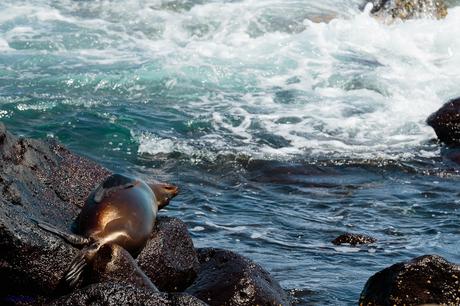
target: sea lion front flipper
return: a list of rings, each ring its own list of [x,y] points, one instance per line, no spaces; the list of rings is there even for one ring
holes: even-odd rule
[[[103,199],[111,194],[121,190],[133,187],[136,183],[136,181],[132,179],[119,174],[113,174],[106,179],[103,183],[98,186],[93,195],[93,199],[96,203],[100,203]]]
[[[54,234],[62,238],[69,243],[76,246],[88,244],[90,240],[91,239],[80,236],[64,232],[53,225],[50,224],[46,222],[37,220],[33,218],[29,218],[34,222],[35,222],[37,226],[44,230]]]

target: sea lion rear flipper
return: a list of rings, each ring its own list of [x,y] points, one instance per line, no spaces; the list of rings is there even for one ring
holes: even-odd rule
[[[80,236],[64,232],[61,230],[50,224],[46,222],[37,220],[33,218],[29,218],[34,222],[35,222],[37,226],[44,230],[54,234],[62,238],[72,245],[84,245],[89,243],[90,239]]]
[[[68,288],[73,289],[78,285],[80,279],[85,268],[93,259],[95,255],[99,249],[103,244],[96,242],[81,250],[73,260],[63,278],[63,282]]]
[[[81,277],[81,275],[83,271],[87,264],[85,257],[79,255],[72,261],[71,265],[66,273],[64,277],[64,281],[67,285],[71,289],[75,288],[77,284]]]

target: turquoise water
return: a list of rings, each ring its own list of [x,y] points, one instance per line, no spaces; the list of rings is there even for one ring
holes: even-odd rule
[[[386,24],[358,10],[360,1],[253,1],[159,1],[4,0],[0,4],[0,119],[15,133],[37,138],[54,137],[73,150],[97,161],[115,171],[177,183],[183,191],[164,213],[182,218],[188,224],[197,246],[216,246],[235,250],[259,262],[277,278],[285,289],[291,291],[301,305],[355,304],[368,277],[390,264],[424,254],[438,254],[459,263],[458,242],[459,233],[458,166],[441,157],[441,149],[434,140],[435,134],[425,123],[425,118],[448,99],[459,95],[460,73],[454,68],[460,65],[460,9],[456,1],[450,1],[449,16],[444,20],[425,19]],[[378,244],[362,248],[334,247],[329,241],[345,231],[365,233],[378,238]]]

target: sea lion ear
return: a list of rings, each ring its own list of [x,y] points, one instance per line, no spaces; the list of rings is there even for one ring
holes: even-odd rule
[[[158,206],[158,209],[161,209],[169,204],[170,200],[176,196],[179,192],[179,188],[176,186],[171,184],[159,182],[155,181],[155,182],[149,184],[149,185],[153,192]]]

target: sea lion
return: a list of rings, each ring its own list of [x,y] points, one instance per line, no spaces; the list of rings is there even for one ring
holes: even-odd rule
[[[178,188],[170,184],[156,182],[150,185],[138,179],[134,179],[120,174],[113,174],[106,179],[90,193],[79,215],[72,225],[72,234],[64,232],[45,222],[36,221],[38,226],[63,238],[72,244],[85,246],[72,262],[64,277],[65,282],[70,288],[75,287],[86,265],[93,260],[94,256],[103,245],[113,243],[123,247],[135,257],[145,245],[152,231],[158,210],[168,205],[169,201],[178,194]]]

